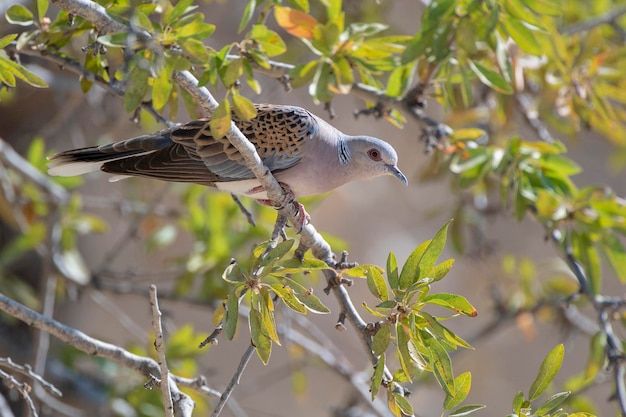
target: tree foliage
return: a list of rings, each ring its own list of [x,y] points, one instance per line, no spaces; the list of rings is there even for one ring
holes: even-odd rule
[[[52,0],[61,10],[49,9],[48,0],[39,0],[28,6],[16,3],[7,8],[5,18],[15,31],[0,38],[0,85],[18,94],[24,83],[43,88],[48,84],[19,61],[23,56],[63,65],[79,75],[83,93],[97,86],[121,96],[120,106],[145,123],[172,123],[182,102],[190,119],[202,115],[203,104],[177,82],[175,74],[186,71],[196,76],[199,85],[222,94],[209,124],[214,137],[228,135],[232,114],[245,121],[256,116],[252,96],[267,85],[261,74],[277,79],[285,89],[306,88],[313,103],[322,103],[332,116],[335,96],[353,94],[367,103],[355,114],[380,118],[398,127],[418,121],[426,150],[433,153],[425,178],[438,171],[450,173],[457,193],[501,207],[511,221],[531,218],[543,227],[545,238],[554,243],[573,277],[539,286],[533,265],[505,256],[505,272],[519,275],[521,303],[500,305],[511,317],[533,312],[544,303],[558,309],[561,302],[587,304],[594,312],[598,328],[590,338],[589,358],[581,375],[566,376],[565,390],[544,398],[564,360],[563,344],[548,353],[526,396],[521,390],[512,400],[512,416],[590,416],[592,408],[584,405],[584,391],[597,382],[602,368],[609,366],[616,378],[606,397],[613,395],[623,416],[626,412],[626,390],[623,378],[623,339],[618,336],[626,300],[606,293],[605,277],[626,282],[626,202],[605,184],[577,187],[574,177],[582,171],[561,140],[589,130],[616,148],[611,163],[622,170],[626,146],[626,6],[620,2],[564,2],[553,0],[427,1],[412,34],[403,34],[375,13],[365,20],[339,0],[249,0],[238,23],[238,37],[223,45],[210,41],[220,22],[211,22],[205,8],[191,0],[149,2]],[[464,416],[482,409],[483,405],[464,404],[472,383],[471,373],[454,374],[451,357],[458,348],[473,349],[469,343],[442,323],[459,316],[476,317],[478,312],[465,296],[437,291],[436,283],[446,278],[455,260],[438,261],[449,234],[457,251],[467,253],[466,231],[485,206],[459,204],[450,214],[456,220],[445,224],[433,238],[416,247],[402,266],[390,251],[385,268],[319,259],[302,251],[293,238],[267,240],[272,222],[272,209],[258,207],[253,210],[260,227],[251,228],[227,195],[206,195],[200,186],[188,186],[177,191],[187,213],[174,222],[147,226],[146,250],[171,247],[180,228],[195,240],[190,252],[171,262],[184,267],[173,279],[173,296],[218,302],[213,314],[214,331],[206,336],[187,326],[170,335],[165,348],[171,372],[182,377],[197,377],[197,344],[215,343],[222,332],[229,341],[247,325],[253,347],[263,364],[269,363],[273,345],[286,338],[278,311],[280,305],[299,314],[332,312],[312,289],[311,272],[328,280],[327,294],[333,291],[343,303],[339,328],[347,318],[366,343],[364,356],[371,360],[370,400],[385,397],[388,410],[398,416],[414,414],[407,386],[417,379],[431,377],[445,394],[441,415]],[[83,261],[77,236],[105,231],[107,223],[84,208],[80,195],[73,192],[81,180],[44,177],[47,150],[42,140],[34,138],[24,161],[2,157],[4,193],[2,220],[20,230],[17,237],[0,248],[0,289],[3,294],[33,308],[40,302],[9,267],[29,250],[51,259],[58,273],[72,282],[91,286],[92,268]],[[146,404],[161,405],[162,398],[135,385],[114,391],[146,416]],[[377,304],[357,311],[345,287],[362,277]],[[449,116],[447,124],[426,114],[426,101],[436,102]],[[155,356],[151,349],[135,346],[130,351],[143,356]],[[193,395],[201,411],[208,409],[207,398]],[[342,242],[328,236],[334,250],[342,248]],[[530,125],[532,131],[518,129],[519,119]],[[360,317],[363,311],[375,318],[368,324]],[[359,10],[381,8],[366,1]]]

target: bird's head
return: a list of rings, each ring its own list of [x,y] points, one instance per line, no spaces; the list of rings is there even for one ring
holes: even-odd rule
[[[408,186],[408,181],[406,177],[397,167],[398,159],[397,153],[393,147],[387,143],[377,138],[366,136],[352,136],[340,141],[340,145],[338,150],[340,162],[354,171],[356,177],[363,179],[372,178],[384,175],[393,175]]]

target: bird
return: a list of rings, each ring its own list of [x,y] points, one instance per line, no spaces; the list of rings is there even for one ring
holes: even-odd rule
[[[386,142],[375,137],[346,135],[319,117],[300,107],[289,105],[255,104],[257,116],[245,121],[232,112],[232,121],[255,147],[261,159],[287,193],[295,199],[325,193],[352,181],[369,179],[384,175],[392,175],[408,186],[408,180],[398,167],[398,157],[394,148]],[[267,194],[254,174],[246,165],[242,156],[226,137],[215,138],[210,131],[210,118],[201,118],[165,130],[108,144],[64,151],[49,157],[49,175],[72,176],[100,170],[114,175],[112,181],[131,176],[146,177],[165,181],[200,184],[235,194],[251,197],[263,204],[269,204]]]

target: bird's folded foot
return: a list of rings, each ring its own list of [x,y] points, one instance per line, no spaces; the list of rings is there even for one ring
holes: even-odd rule
[[[281,186],[285,194],[285,203],[280,206],[274,206],[270,199],[258,199],[257,202],[263,205],[273,206],[277,210],[281,210],[285,208],[290,204],[293,204],[298,218],[297,227],[297,233],[301,233],[303,229],[306,225],[310,223],[311,217],[307,212],[304,206],[296,200],[294,194],[289,187],[289,186],[283,183],[279,183]]]

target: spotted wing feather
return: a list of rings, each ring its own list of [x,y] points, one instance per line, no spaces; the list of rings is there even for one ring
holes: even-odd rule
[[[254,178],[254,174],[247,168],[241,155],[227,138],[215,139],[210,132],[209,119],[199,119],[185,124],[170,131],[168,135],[169,146],[147,153],[106,162],[102,168],[106,172],[119,174],[151,177],[169,181],[197,183],[211,185],[216,182],[234,181]],[[242,121],[233,114],[233,120],[243,133],[255,146],[265,165],[274,173],[294,166],[301,160],[306,142],[318,132],[318,124],[314,116],[304,109],[298,107],[256,104],[257,116],[249,121]]]

